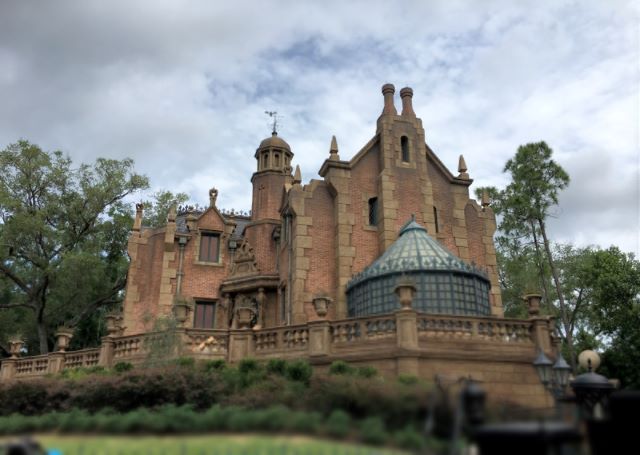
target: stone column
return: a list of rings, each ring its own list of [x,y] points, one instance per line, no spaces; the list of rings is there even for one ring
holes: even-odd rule
[[[103,367],[108,368],[112,367],[113,362],[114,354],[115,341],[113,337],[109,336],[101,337],[101,344],[98,365]]]
[[[65,358],[65,354],[62,350],[48,355],[49,360],[47,373],[54,374],[60,373],[64,368]]]
[[[538,349],[542,349],[545,353],[549,354],[553,351],[551,331],[552,331],[553,323],[550,316],[540,316],[540,307],[541,295],[536,293],[526,294],[523,298],[527,301],[529,316],[530,314],[529,320],[532,321],[532,340]]]
[[[397,346],[400,350],[397,361],[397,373],[401,374],[417,376],[419,372],[417,351],[418,347],[417,316],[417,312],[411,308],[412,300],[415,295],[416,290],[415,286],[411,280],[405,279],[399,282],[395,289],[396,294],[398,295],[402,308],[395,312],[396,324],[396,332]]]
[[[248,329],[233,329],[229,331],[229,337],[228,360],[231,363],[235,363],[243,359],[252,355],[254,351],[253,347],[254,343],[253,336],[253,331]]]
[[[11,380],[15,377],[16,371],[16,367],[17,359],[9,358],[11,359],[5,359],[1,362],[0,367],[0,380],[5,381]]]
[[[309,332],[309,343],[308,348],[310,357],[316,357],[329,355],[331,351],[330,326],[329,322],[325,320],[320,320],[316,321],[308,322]]]

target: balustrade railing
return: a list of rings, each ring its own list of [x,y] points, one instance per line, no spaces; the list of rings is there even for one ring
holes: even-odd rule
[[[417,322],[418,333],[420,337],[427,338],[472,339],[506,343],[524,343],[532,341],[532,325],[530,321],[520,320],[507,320],[495,318],[472,318],[461,316],[423,315],[419,315]]]
[[[74,351],[65,353],[65,357],[63,367],[63,369],[67,369],[83,367],[88,367],[97,366],[99,362],[100,348],[96,348],[92,349],[87,349],[78,351]]]
[[[254,332],[254,340],[256,353],[281,350],[284,349],[297,351],[302,350],[306,350],[309,338],[309,331],[307,325],[300,325],[298,326],[285,326],[269,329],[262,329]]]
[[[48,355],[40,355],[17,360],[15,372],[16,377],[43,376],[48,373],[49,361]]]
[[[114,344],[114,350],[113,357],[118,361],[144,354],[144,343],[145,335],[134,335],[132,336],[127,336],[116,338]]]
[[[192,329],[186,329],[186,351],[196,354],[217,354],[226,355],[228,348],[228,332],[225,330],[214,330]]]

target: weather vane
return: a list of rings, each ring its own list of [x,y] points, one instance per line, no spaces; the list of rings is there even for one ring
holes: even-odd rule
[[[272,129],[272,134],[277,135],[278,119],[278,115],[277,111],[265,111],[265,115],[266,114],[270,116],[272,120],[272,125],[271,123]]]

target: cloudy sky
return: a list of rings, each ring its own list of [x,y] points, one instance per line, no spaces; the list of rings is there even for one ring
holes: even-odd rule
[[[386,82],[414,88],[414,110],[423,120],[428,143],[451,170],[456,171],[458,154],[464,154],[474,185],[505,185],[507,180],[501,169],[520,144],[544,139],[554,150],[555,158],[571,175],[572,183],[562,194],[551,228],[554,240],[604,246],[612,244],[639,254],[640,211],[639,154],[640,54],[639,12],[631,1],[370,1],[114,1],[55,1],[3,0],[0,4],[0,147],[24,137],[47,150],[62,149],[77,162],[92,162],[96,157],[135,158],[136,170],[149,176],[153,188],[189,192],[194,202],[206,203],[208,187],[218,187],[221,208],[250,209],[250,178],[255,166],[253,155],[260,140],[270,134],[265,110],[276,110],[283,116],[280,134],[291,145],[305,182],[314,178],[329,149],[331,135],[336,134],[342,159],[350,158],[372,137],[382,106],[381,86]]]

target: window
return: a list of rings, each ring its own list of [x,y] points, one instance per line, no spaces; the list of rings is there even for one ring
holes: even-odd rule
[[[196,301],[194,319],[194,328],[211,329],[215,327],[216,302],[206,301]]]
[[[435,232],[437,233],[439,232],[439,228],[438,217],[437,209],[434,205],[433,210],[434,219],[435,227]]]
[[[401,139],[401,143],[402,161],[405,162],[409,162],[410,160],[409,147],[409,142],[407,136],[402,136]]]
[[[374,226],[376,226],[378,222],[378,199],[379,198],[375,197],[374,198],[370,198],[368,201],[369,212],[368,221],[369,221],[369,225]]]
[[[275,163],[274,165],[277,169],[280,165],[280,156],[277,152],[275,155],[274,153],[274,159]]]
[[[199,261],[204,262],[219,263],[219,252],[220,234],[214,233],[202,232],[200,240]]]
[[[265,154],[263,157],[263,169],[266,169],[268,166],[268,159],[269,159],[268,155]]]

